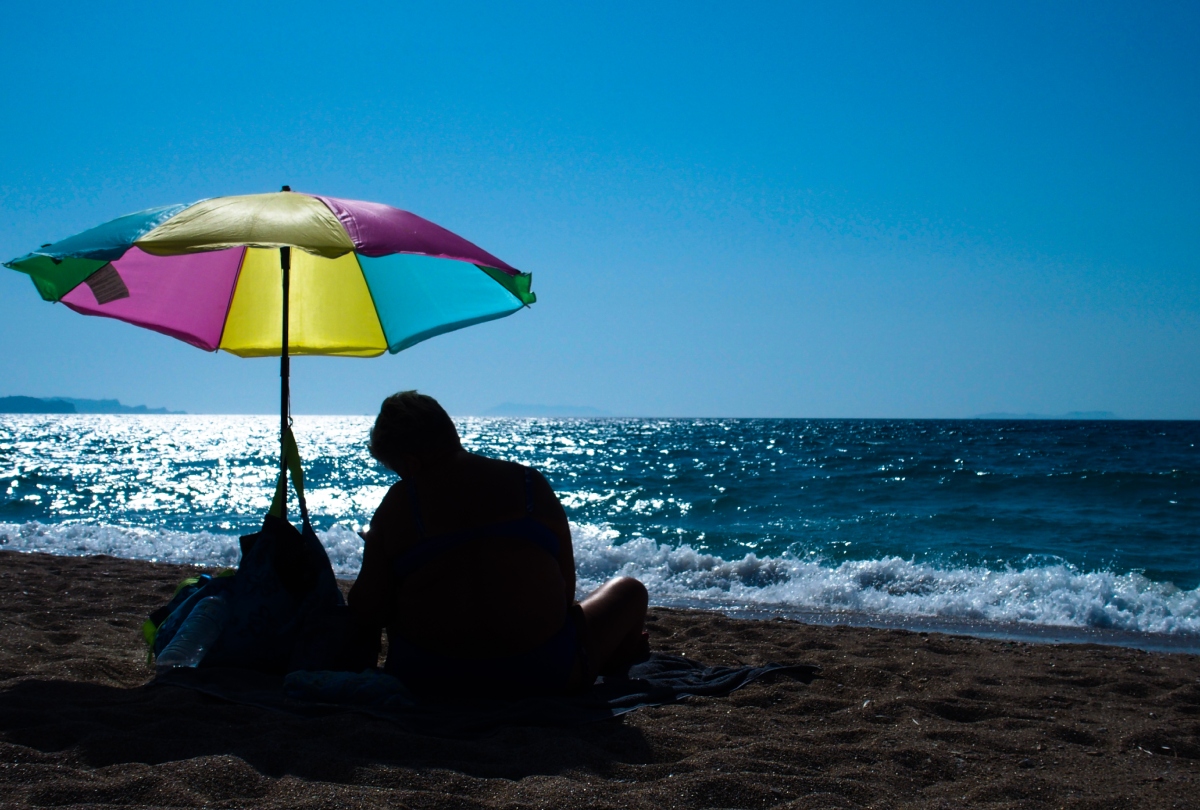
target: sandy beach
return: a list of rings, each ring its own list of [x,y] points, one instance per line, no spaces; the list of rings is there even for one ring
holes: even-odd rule
[[[650,621],[653,648],[716,664],[815,663],[824,669],[811,685],[785,679],[749,686],[725,699],[696,699],[577,728],[509,728],[472,739],[447,739],[406,733],[385,721],[352,712],[312,719],[232,704],[178,688],[143,688],[152,675],[139,634],[140,623],[193,568],[100,557],[79,558],[0,552],[0,806],[554,808],[1195,807],[1200,767],[1200,657],[1089,645],[1040,645],[891,630],[812,626],[790,621],[744,621],[706,612],[654,609]]]

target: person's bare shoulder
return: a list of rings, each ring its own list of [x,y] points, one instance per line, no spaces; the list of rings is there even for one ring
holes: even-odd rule
[[[487,483],[505,490],[511,489],[518,484],[523,485],[524,465],[506,460],[492,458],[471,453],[469,462],[470,468],[470,476],[480,483]]]
[[[502,459],[498,459],[474,453],[468,453],[469,463],[478,470],[496,473],[512,472],[514,470],[524,466],[514,462]]]
[[[565,512],[552,486],[542,473],[532,467],[532,474],[531,479],[533,498],[534,514],[551,524],[556,530],[566,526],[566,517]]]

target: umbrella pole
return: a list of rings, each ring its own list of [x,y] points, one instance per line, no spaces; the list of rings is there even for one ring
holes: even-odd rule
[[[281,446],[280,461],[281,479],[284,483],[284,493],[281,518],[287,519],[287,501],[286,497],[287,483],[286,433],[288,428],[290,405],[289,318],[290,269],[291,261],[290,247],[280,247],[280,259],[282,274],[282,331],[281,354],[281,429],[280,436]]]

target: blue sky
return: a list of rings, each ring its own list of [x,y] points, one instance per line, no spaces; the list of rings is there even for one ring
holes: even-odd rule
[[[5,259],[132,210],[226,194],[296,189],[389,203],[435,220],[534,276],[539,304],[506,319],[443,336],[395,356],[363,360],[303,358],[293,363],[296,412],[369,413],[388,392],[413,386],[441,398],[453,414],[477,413],[505,401],[588,406],[627,416],[957,417],[992,411],[1110,410],[1127,417],[1200,419],[1200,6],[1182,3],[596,4],[338,3],[75,4],[44,2],[6,8],[0,94],[0,253]],[[202,412],[270,412],[277,407],[277,362],[205,354],[166,337],[41,302],[26,276],[0,271],[0,394],[98,396]]]

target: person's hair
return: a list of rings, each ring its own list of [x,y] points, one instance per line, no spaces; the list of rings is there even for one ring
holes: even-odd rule
[[[369,451],[374,458],[390,469],[396,471],[396,461],[400,455],[409,454],[424,458],[455,450],[461,446],[459,435],[451,418],[434,398],[411,390],[393,394],[385,399],[370,434]]]

